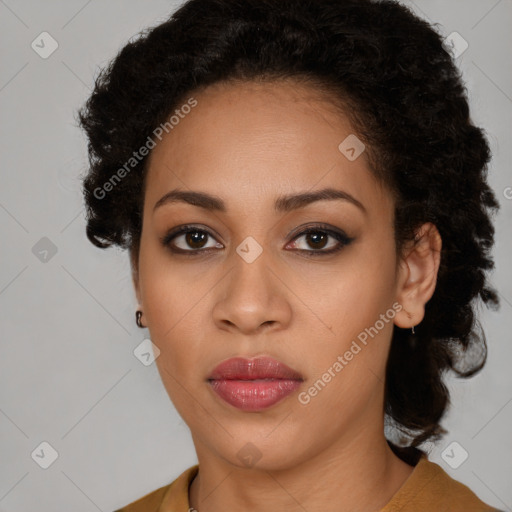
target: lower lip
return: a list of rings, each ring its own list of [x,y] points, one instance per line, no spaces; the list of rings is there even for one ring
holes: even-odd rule
[[[208,381],[212,388],[224,401],[239,409],[247,411],[260,411],[272,406],[292,393],[301,385],[302,381],[296,380],[279,379],[237,380],[221,379]]]

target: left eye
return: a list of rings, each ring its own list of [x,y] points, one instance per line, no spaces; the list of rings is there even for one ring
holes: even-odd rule
[[[339,251],[345,246],[349,244],[352,240],[344,234],[328,230],[323,230],[315,228],[304,231],[295,237],[293,244],[297,250],[313,253],[328,254]],[[297,241],[302,238],[304,239],[304,244],[308,247],[297,247]],[[331,244],[328,243],[329,237],[331,240]],[[311,246],[313,250],[306,248]]]

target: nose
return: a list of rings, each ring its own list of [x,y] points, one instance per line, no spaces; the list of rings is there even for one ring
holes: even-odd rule
[[[264,252],[255,261],[249,263],[238,255],[234,254],[234,265],[218,291],[219,295],[213,310],[214,323],[221,329],[237,331],[244,334],[254,334],[264,330],[280,330],[286,328],[290,323],[292,312],[289,297],[290,292],[279,273],[273,266]]]

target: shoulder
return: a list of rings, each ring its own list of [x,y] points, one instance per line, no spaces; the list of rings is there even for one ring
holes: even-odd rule
[[[170,488],[172,484],[169,484],[149,493],[145,495],[137,500],[113,512],[141,512],[152,511],[156,512],[160,506],[162,502],[163,498],[165,494]]]
[[[153,491],[113,512],[165,512],[170,512],[176,510],[183,510],[184,505],[188,508],[188,490],[190,483],[198,472],[198,464],[187,469],[182,473],[172,482]]]
[[[430,512],[434,511],[465,512],[500,512],[481,501],[476,494],[465,485],[452,478],[440,465],[428,460],[427,456],[423,454],[410,476],[381,512]]]

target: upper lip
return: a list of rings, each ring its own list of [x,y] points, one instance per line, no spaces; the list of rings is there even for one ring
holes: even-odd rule
[[[304,380],[302,375],[283,363],[271,357],[265,356],[250,359],[239,357],[230,358],[222,362],[216,366],[208,378],[208,380],[245,380],[270,379]]]

